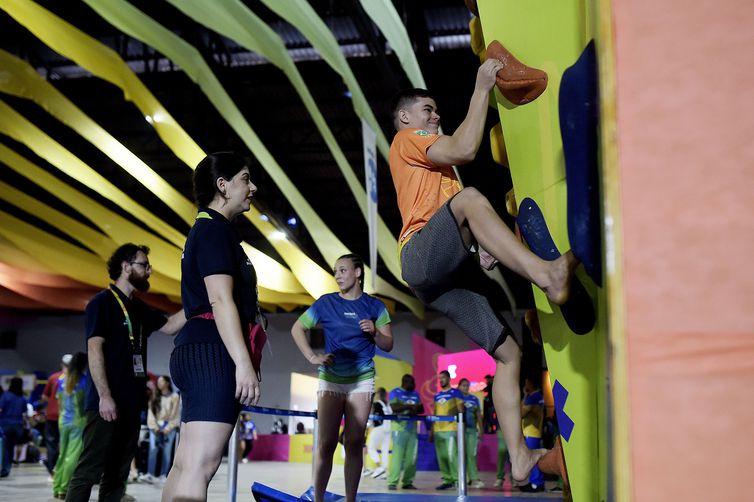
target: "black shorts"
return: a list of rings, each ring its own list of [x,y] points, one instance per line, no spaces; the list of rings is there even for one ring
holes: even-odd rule
[[[472,258],[473,254],[465,244],[462,237],[460,228],[450,208],[451,199],[438,210],[421,230],[415,232],[404,246],[401,252],[402,277],[414,291],[417,297],[426,305],[446,315],[472,340],[492,355],[511,332],[510,326],[492,309],[487,298],[479,293],[458,286],[459,282],[456,273],[466,261]]]
[[[190,343],[176,346],[171,354],[170,363],[170,370],[173,381],[181,393],[182,407],[181,422],[202,421],[236,424],[242,404],[235,397],[235,365],[223,343]]]

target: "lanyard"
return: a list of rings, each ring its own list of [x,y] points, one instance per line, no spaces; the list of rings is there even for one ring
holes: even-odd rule
[[[120,306],[123,312],[128,329],[129,339],[131,343],[134,353],[138,353],[140,350],[137,350],[134,337],[133,328],[129,314],[123,302],[119,296],[111,286],[110,290]],[[139,349],[141,348],[143,326],[140,325],[139,342]]]

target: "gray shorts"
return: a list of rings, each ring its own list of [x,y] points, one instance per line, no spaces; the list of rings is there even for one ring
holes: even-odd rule
[[[423,303],[447,316],[471,339],[490,354],[494,353],[512,331],[503,318],[492,309],[487,298],[481,294],[459,286],[462,282],[456,273],[467,260],[472,258],[473,254],[464,243],[460,229],[450,208],[451,199],[437,211],[423,228],[413,234],[401,251],[402,276],[417,296]]]

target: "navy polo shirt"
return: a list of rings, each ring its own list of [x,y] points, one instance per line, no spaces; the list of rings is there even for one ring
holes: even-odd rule
[[[111,289],[102,290],[90,300],[86,307],[86,338],[99,337],[104,338],[103,351],[107,382],[119,412],[126,410],[140,411],[146,408],[146,377],[136,377],[133,368],[133,355],[138,352],[142,355],[144,368],[147,369],[147,337],[164,326],[167,321],[165,316],[152,309],[136,297],[130,299],[115,286],[111,285]],[[86,411],[99,411],[99,394],[93,381],[89,379],[86,394]],[[134,344],[130,341],[128,328],[123,311],[113,294],[113,290],[117,293],[127,310],[133,328]]]
[[[213,320],[191,319],[198,315],[212,312],[204,279],[212,275],[230,275],[233,280],[233,299],[238,310],[241,326],[245,326],[255,320],[257,312],[256,274],[252,264],[241,247],[239,235],[231,223],[221,214],[209,208],[200,208],[196,221],[189,233],[184,249],[181,262],[182,277],[181,282],[181,295],[187,323],[176,338],[175,345],[191,343],[223,343]]]

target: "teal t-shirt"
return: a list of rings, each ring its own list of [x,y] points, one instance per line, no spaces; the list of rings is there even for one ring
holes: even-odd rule
[[[477,418],[480,411],[480,403],[478,398],[472,394],[468,394],[463,397],[465,411],[464,416],[465,430],[477,430]]]
[[[73,391],[69,394],[65,392],[65,382],[67,377],[63,374],[58,380],[57,398],[59,403],[59,417],[58,422],[60,426],[70,426],[83,427],[86,421],[85,412],[85,395],[88,382],[88,375],[83,374]]]
[[[372,320],[377,328],[383,327],[391,322],[387,309],[383,302],[365,293],[355,300],[344,299],[337,293],[325,294],[313,303],[309,309],[300,316],[299,320],[305,328],[310,329],[318,325],[323,328],[325,341],[325,351],[335,356],[333,366],[319,366],[319,378],[334,383],[353,383],[374,377],[374,362],[375,346],[373,337],[361,330],[359,326],[359,320]]]

